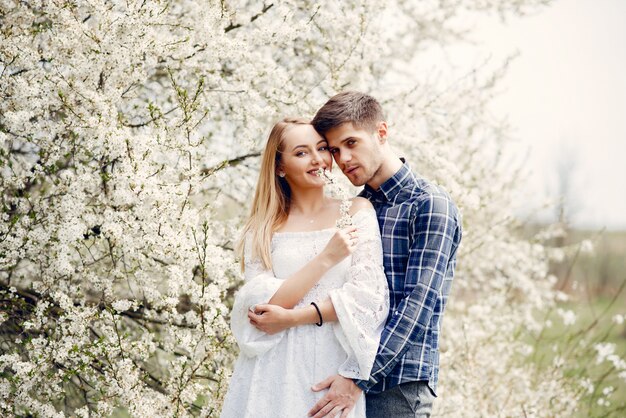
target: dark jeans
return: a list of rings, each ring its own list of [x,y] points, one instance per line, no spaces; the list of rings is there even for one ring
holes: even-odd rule
[[[434,396],[426,381],[419,381],[417,382],[409,382],[398,385],[379,394],[366,394],[366,412],[367,418],[430,418]]]

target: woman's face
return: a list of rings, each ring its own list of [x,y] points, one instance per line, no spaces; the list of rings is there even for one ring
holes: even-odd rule
[[[292,190],[300,188],[323,187],[325,181],[315,173],[319,169],[330,169],[332,164],[332,157],[328,149],[328,145],[326,140],[316,132],[312,125],[293,125],[284,133],[283,142],[283,150],[281,156],[281,161],[276,174],[285,173],[284,177]]]

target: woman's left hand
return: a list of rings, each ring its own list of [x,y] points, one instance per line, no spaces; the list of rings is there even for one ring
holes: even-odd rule
[[[271,335],[282,331],[295,325],[293,310],[284,308],[277,305],[263,304],[254,306],[254,311],[250,310],[248,313],[248,317],[252,325],[261,331]]]

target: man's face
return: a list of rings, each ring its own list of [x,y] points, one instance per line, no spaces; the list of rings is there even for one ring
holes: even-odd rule
[[[366,130],[356,128],[351,122],[347,122],[328,131],[325,136],[328,141],[329,147],[334,158],[337,164],[354,186],[361,186],[367,183],[377,174],[381,167],[383,160],[383,154],[379,135],[375,132],[370,132]]]

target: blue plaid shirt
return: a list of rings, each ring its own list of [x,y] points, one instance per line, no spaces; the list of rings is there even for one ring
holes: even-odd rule
[[[369,380],[355,380],[356,384],[367,393],[379,393],[405,382],[427,381],[434,394],[438,380],[439,360],[439,336],[444,309],[451,287],[456,260],[456,254],[462,235],[460,214],[457,208],[445,191],[421,178],[416,177],[403,159],[404,165],[376,191],[366,185],[360,195],[371,201],[376,211],[381,232],[384,257],[384,267],[390,291],[390,311]]]

